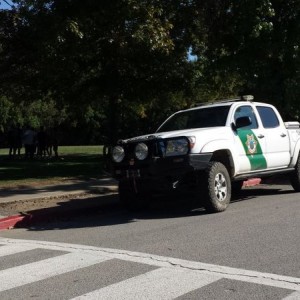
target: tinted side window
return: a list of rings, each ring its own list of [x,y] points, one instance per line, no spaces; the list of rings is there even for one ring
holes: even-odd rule
[[[253,129],[258,128],[257,120],[254,112],[251,106],[241,106],[236,109],[234,116],[234,120],[236,121],[236,119],[240,117],[249,116],[252,122],[252,124],[246,127],[240,128],[243,129]]]
[[[261,118],[263,125],[266,128],[274,128],[279,126],[279,121],[276,114],[272,108],[271,107],[257,106],[257,109]]]

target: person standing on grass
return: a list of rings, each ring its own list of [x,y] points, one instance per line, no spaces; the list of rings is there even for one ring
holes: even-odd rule
[[[26,126],[25,133],[24,131],[23,137],[23,141],[25,149],[25,158],[33,159],[34,158],[36,143],[36,133],[31,126]]]
[[[17,122],[17,126],[13,125],[10,128],[8,132],[8,136],[9,152],[9,157],[11,158],[15,158],[16,154],[19,158],[22,146],[22,133],[21,124]]]
[[[9,158],[14,158],[15,156],[15,141],[16,129],[14,125],[11,125],[9,129],[7,134],[7,138],[9,150]]]
[[[15,130],[15,135],[14,148],[14,152],[20,159],[22,144],[22,134],[23,136],[21,125],[22,124],[18,123]]]
[[[44,130],[44,126],[40,126],[40,129],[38,133],[37,132],[37,137],[38,153],[37,151],[38,156],[42,157],[46,157],[46,154],[50,155],[49,154],[47,146],[48,141],[47,141],[48,139],[46,131]]]
[[[58,129],[56,128],[52,128],[49,135],[48,136],[48,153],[50,157],[52,157],[52,153],[54,153],[54,157],[57,158],[58,158],[58,143],[59,145]]]
[[[57,157],[58,159],[58,140],[57,136],[54,136],[52,143],[53,143],[52,145],[54,154],[56,159]]]

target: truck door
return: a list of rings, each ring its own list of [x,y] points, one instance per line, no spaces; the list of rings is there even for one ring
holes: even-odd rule
[[[251,120],[251,124],[245,127],[241,127],[235,131],[235,143],[238,149],[239,153],[239,168],[238,173],[247,173],[253,171],[262,170],[267,168],[267,163],[265,155],[266,147],[266,141],[265,136],[264,129],[260,123],[259,125],[258,119],[254,110],[251,105],[242,105],[237,107],[234,113],[234,123],[238,117],[249,117]]]
[[[290,162],[290,151],[289,138],[287,130],[283,122],[279,118],[273,108],[268,106],[258,105],[256,108],[260,116],[263,126],[265,129],[266,153],[268,168],[276,168],[287,167]]]

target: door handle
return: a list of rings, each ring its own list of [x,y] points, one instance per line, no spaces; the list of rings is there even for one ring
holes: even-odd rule
[[[264,135],[260,134],[256,137],[261,138],[259,139],[266,137]]]
[[[283,133],[279,136],[284,137],[286,137],[286,135],[287,134]]]

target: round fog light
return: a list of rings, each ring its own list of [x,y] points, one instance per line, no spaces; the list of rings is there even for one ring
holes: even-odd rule
[[[125,156],[125,152],[123,147],[119,146],[115,146],[112,151],[112,157],[113,161],[118,163],[122,161],[123,160]]]
[[[138,160],[144,160],[148,155],[148,146],[144,143],[140,143],[136,145],[135,150],[135,155]]]

